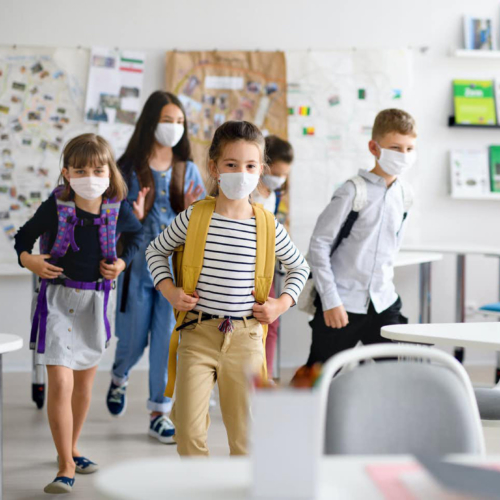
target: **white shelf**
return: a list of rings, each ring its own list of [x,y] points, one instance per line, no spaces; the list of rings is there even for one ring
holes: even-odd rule
[[[486,193],[482,195],[467,196],[465,195],[451,195],[452,200],[453,199],[460,200],[483,201],[495,201],[495,200],[499,201],[500,199],[500,191],[499,193],[493,192],[489,193]]]
[[[460,49],[451,50],[451,56],[458,58],[493,59],[500,59],[500,50],[472,50]]]

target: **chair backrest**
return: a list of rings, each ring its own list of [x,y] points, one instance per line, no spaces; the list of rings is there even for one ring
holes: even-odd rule
[[[452,453],[484,454],[484,440],[477,405],[471,383],[464,369],[452,356],[433,348],[401,345],[387,345],[379,344],[345,351],[329,360],[325,365],[320,385],[325,448],[325,454],[423,454],[440,456]],[[423,362],[406,359],[402,361],[385,361],[357,366],[332,378],[340,369],[363,360],[382,357],[397,357],[414,358]]]

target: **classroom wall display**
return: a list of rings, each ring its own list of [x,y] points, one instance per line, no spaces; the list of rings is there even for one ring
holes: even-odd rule
[[[464,33],[464,48],[470,50],[494,50],[496,47],[496,34],[494,28],[494,24],[492,18],[485,18],[466,15],[463,19]]]
[[[89,55],[90,51],[85,49],[56,49],[0,47],[0,262],[15,262],[16,258],[12,247],[14,236],[20,226],[30,218],[42,201],[46,199],[56,184],[60,169],[60,158],[64,144],[71,138],[81,133],[96,131],[96,126],[84,123],[83,114]]]
[[[286,68],[284,52],[250,52],[240,51],[182,52],[174,51],[166,53],[166,90],[177,94],[185,107],[189,124],[189,131],[195,162],[201,167],[205,166],[209,146],[215,130],[219,125],[229,120],[245,120],[253,122],[263,130],[265,134],[274,134],[287,139]]]
[[[98,47],[93,47],[91,51],[86,100],[85,107],[85,119],[90,122],[103,122],[111,124],[121,124],[134,125],[140,111],[142,87],[145,64],[145,53]]]
[[[289,139],[295,150],[295,160],[291,174],[292,179],[290,197],[309,201],[290,213],[294,240],[302,251],[307,250],[314,223],[331,198],[336,187],[349,178],[355,175],[360,168],[373,169],[374,160],[368,149],[373,122],[377,113],[383,109],[393,107],[407,109],[412,83],[412,55],[410,50],[358,50],[314,51],[294,51],[286,52],[288,82],[288,125]]]

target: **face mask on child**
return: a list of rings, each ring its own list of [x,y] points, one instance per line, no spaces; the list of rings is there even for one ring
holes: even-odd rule
[[[155,131],[155,139],[162,145],[166,147],[173,147],[177,145],[182,137],[184,133],[184,125],[179,123],[159,123]]]
[[[271,190],[273,191],[277,190],[283,186],[283,185],[286,181],[286,177],[282,176],[268,175],[264,175],[263,177],[263,181],[266,186]]]
[[[219,174],[218,184],[223,193],[228,199],[237,200],[248,197],[257,187],[260,177],[256,174],[250,174],[246,172],[238,172],[236,173],[223,173]]]
[[[382,148],[377,144],[381,151],[379,159],[377,161],[384,172],[389,175],[397,176],[411,168],[416,163],[416,152],[412,151],[408,153],[402,153],[400,152]]]
[[[79,178],[70,178],[69,181],[71,187],[78,196],[87,200],[94,200],[100,196],[108,189],[110,181],[110,177],[81,177]]]

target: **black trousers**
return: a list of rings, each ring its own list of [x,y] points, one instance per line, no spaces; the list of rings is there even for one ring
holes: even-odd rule
[[[402,303],[399,297],[390,307],[380,313],[376,312],[371,301],[366,314],[348,313],[349,324],[340,329],[329,328],[325,323],[319,295],[315,301],[316,313],[313,319],[309,323],[312,329],[312,342],[309,357],[306,364],[310,366],[316,363],[323,363],[337,353],[353,347],[360,341],[365,345],[388,342],[392,341],[384,338],[380,335],[381,327],[393,324],[408,324],[408,319],[401,314]]]

